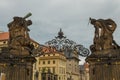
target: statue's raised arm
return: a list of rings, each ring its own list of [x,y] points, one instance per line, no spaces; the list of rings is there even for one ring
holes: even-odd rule
[[[111,19],[105,19],[107,20],[102,19],[98,19],[98,20],[90,18],[90,23],[94,26],[95,30],[94,40],[93,41],[93,45],[90,46],[90,48],[92,52],[97,51],[111,49],[119,47],[117,46],[119,45],[116,45],[114,40],[113,39],[113,33],[115,30],[117,26],[115,22]]]

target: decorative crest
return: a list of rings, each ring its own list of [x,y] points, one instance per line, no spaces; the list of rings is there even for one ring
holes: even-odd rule
[[[64,32],[63,34],[61,27],[59,33],[58,31],[58,36],[56,38],[62,39],[63,38],[67,38],[64,36]]]

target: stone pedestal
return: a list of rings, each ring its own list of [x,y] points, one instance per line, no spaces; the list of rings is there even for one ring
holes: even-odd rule
[[[1,54],[0,59],[0,73],[1,73],[0,76],[3,76],[1,74],[6,74],[4,75],[5,79],[6,80],[32,80],[33,63],[36,61],[34,57],[23,57],[25,58],[21,57],[13,57],[7,56],[9,55],[3,56]]]
[[[89,56],[86,58],[86,61],[90,64],[89,68],[90,70],[89,74],[90,72],[90,80],[120,80],[120,49],[112,50],[108,49],[110,50],[98,51],[93,53]]]

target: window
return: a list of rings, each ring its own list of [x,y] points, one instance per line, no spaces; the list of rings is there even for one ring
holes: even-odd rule
[[[53,64],[55,64],[55,61],[53,61]]]
[[[5,44],[7,42],[4,41],[3,43]]]
[[[76,66],[77,67],[75,64],[75,73],[77,70]]]
[[[63,68],[61,68],[62,74],[64,73]]]
[[[36,62],[35,65],[34,69],[36,70]]]
[[[93,75],[95,75],[95,68],[93,68]]]
[[[61,77],[59,77],[59,80],[61,80]]]
[[[43,61],[43,64],[45,64],[45,61]]]
[[[40,65],[40,61],[39,59],[39,63]]]
[[[39,68],[39,72],[41,70],[40,66]]]
[[[48,61],[48,64],[50,64],[50,61]]]
[[[55,73],[55,67],[53,67],[53,73]]]

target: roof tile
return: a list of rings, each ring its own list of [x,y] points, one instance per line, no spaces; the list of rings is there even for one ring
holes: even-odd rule
[[[4,32],[0,33],[0,40],[5,40],[9,39],[9,32]]]

